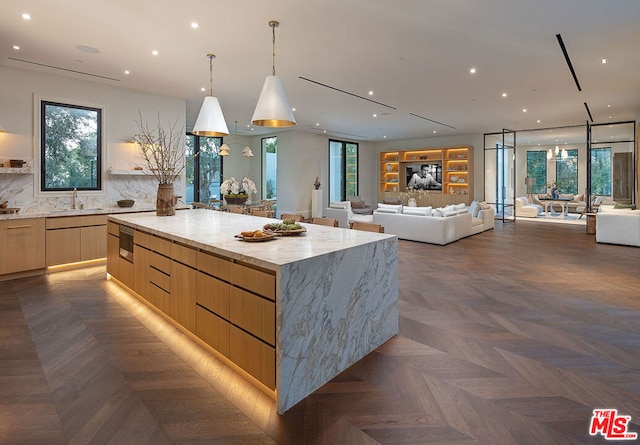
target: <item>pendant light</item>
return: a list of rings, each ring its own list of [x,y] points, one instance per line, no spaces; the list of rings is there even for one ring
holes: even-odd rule
[[[252,150],[247,146],[245,146],[242,150],[241,154],[245,157],[252,157],[254,156]],[[236,119],[235,124],[235,138],[234,142],[238,144],[238,133],[237,126],[238,122]]]
[[[255,109],[252,121],[253,125],[268,127],[288,127],[296,124],[294,116],[285,94],[281,80],[276,76],[275,65],[275,28],[279,26],[279,22],[275,21],[269,21],[269,25],[272,29],[272,75],[267,77],[265,81]]]
[[[207,54],[210,66],[210,95],[205,98],[191,134],[198,136],[217,137],[227,136],[229,133],[218,99],[213,96],[213,89],[212,62],[215,57],[213,54]]]

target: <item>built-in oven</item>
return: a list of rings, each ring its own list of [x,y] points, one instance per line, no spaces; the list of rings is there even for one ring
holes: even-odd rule
[[[128,226],[120,225],[119,238],[119,255],[123,258],[130,262],[133,262],[133,239],[134,229]]]

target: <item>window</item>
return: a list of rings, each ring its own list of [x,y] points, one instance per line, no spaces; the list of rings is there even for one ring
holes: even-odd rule
[[[187,159],[186,172],[186,203],[196,202],[209,203],[211,199],[220,199],[220,180],[222,172],[222,163],[219,154],[219,148],[222,144],[222,138],[216,137],[204,137],[187,134],[185,142],[185,154]]]
[[[40,104],[40,163],[41,167],[40,178],[40,190],[44,192],[50,191],[87,190],[102,190],[102,184],[102,109],[52,102],[42,100]]]
[[[578,190],[578,178],[577,169],[578,161],[577,163],[578,149],[567,149],[568,158],[564,159],[558,159],[556,163],[556,180],[558,192],[565,194],[577,194]]]
[[[262,146],[262,196],[268,200],[276,200],[277,196],[277,137],[272,137],[262,138],[261,142]]]
[[[344,201],[349,197],[358,195],[358,144],[348,142],[333,140],[329,140],[329,201]]]
[[[532,186],[532,193],[541,194],[546,193],[547,171],[547,166],[546,151],[542,150],[543,151],[527,151],[527,177],[535,178],[535,185]]]
[[[612,163],[611,150],[610,146],[605,148],[592,148],[591,153],[591,185],[590,189],[592,195],[611,196]]]

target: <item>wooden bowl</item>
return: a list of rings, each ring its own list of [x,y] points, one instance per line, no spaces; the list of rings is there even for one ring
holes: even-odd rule
[[[117,205],[122,208],[131,207],[134,205],[135,201],[131,199],[125,199],[123,200],[119,200],[117,201]]]

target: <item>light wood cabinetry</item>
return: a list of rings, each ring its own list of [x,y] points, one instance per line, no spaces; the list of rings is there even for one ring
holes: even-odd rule
[[[22,272],[32,270],[41,269],[45,267],[45,221],[41,218],[30,218],[26,219],[5,220],[0,221],[0,275]]]
[[[108,270],[119,281],[123,275],[122,260],[131,265],[131,277],[124,272],[125,279],[131,280],[132,284],[124,283],[146,300],[186,329],[192,332],[210,346],[270,389],[275,389],[276,299],[275,274],[258,268],[188,246],[139,230],[134,231],[134,245],[133,264],[118,256],[117,229],[110,224],[108,229],[109,235]]]
[[[409,150],[380,152],[380,200],[393,197],[406,201],[408,192],[418,200],[418,205],[433,205],[437,206],[461,202],[470,203],[473,199],[473,147],[469,146],[416,149]],[[408,190],[407,186],[413,172],[419,172],[423,164],[431,165],[436,173],[436,180],[442,184],[442,189],[416,190]]]
[[[78,216],[46,218],[46,265],[51,266],[103,258],[107,256],[107,221],[105,215],[89,215],[87,216]]]

